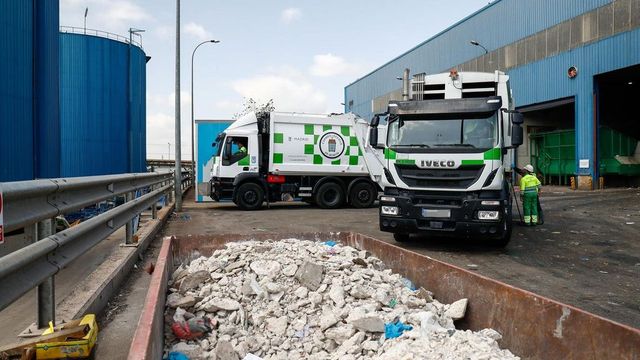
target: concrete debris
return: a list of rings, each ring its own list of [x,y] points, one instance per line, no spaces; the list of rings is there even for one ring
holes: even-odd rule
[[[167,298],[167,305],[171,308],[176,308],[180,307],[183,308],[187,308],[193,306],[197,301],[195,297],[190,295],[183,296],[178,293],[170,293]]]
[[[463,319],[465,315],[468,302],[468,299],[464,298],[457,301],[451,304],[447,310],[445,312],[445,316],[447,316],[453,319],[454,320],[458,320]]]
[[[214,359],[223,360],[239,360],[239,356],[233,347],[233,345],[228,341],[220,340],[217,344],[215,351],[215,355]]]
[[[352,320],[351,323],[356,329],[368,332],[379,333],[384,332],[384,323],[380,317],[376,316],[365,316]]]
[[[405,284],[408,280],[386,268],[384,264],[372,254],[339,244],[328,246],[324,243],[290,239],[274,242],[232,242],[209,257],[200,257],[178,268],[171,279],[172,291],[167,297],[166,319],[178,317],[212,318],[218,326],[203,337],[188,341],[178,339],[170,330],[165,333],[165,351],[179,351],[194,359],[212,359],[233,360],[246,359],[403,359],[420,358],[520,359],[510,352],[499,348],[500,334],[491,328],[476,332],[456,330],[453,321],[464,317],[468,300],[462,299],[450,305],[441,304],[428,289],[413,290]],[[399,321],[414,328],[393,339],[385,339],[385,325]]]
[[[179,291],[182,294],[190,290],[194,289],[212,279],[208,271],[204,270],[201,270],[187,275],[183,278],[180,284]]]
[[[313,291],[317,290],[320,286],[322,282],[323,276],[324,267],[321,265],[315,264],[311,262],[305,261],[300,268],[299,267],[295,274],[295,278],[304,286]]]

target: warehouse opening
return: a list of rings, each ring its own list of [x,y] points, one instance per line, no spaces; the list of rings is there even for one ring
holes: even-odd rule
[[[598,139],[598,168],[601,184],[606,187],[631,186],[640,186],[640,123],[636,109],[638,100],[640,96],[640,64],[595,76],[595,83],[597,102],[596,106],[599,126]]]
[[[517,166],[521,168],[531,162],[540,177],[544,179],[544,184],[565,185],[570,185],[570,179],[575,173],[576,168],[575,151],[575,97],[569,97],[519,108],[524,116],[524,125],[525,137],[523,145],[517,150]]]

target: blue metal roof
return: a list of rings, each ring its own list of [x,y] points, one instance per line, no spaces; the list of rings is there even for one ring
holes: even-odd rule
[[[437,73],[477,57],[483,53],[481,49],[469,44],[469,40],[477,40],[490,51],[511,43],[581,14],[607,4],[613,0],[538,0],[534,1],[512,0],[499,0],[488,5],[445,30],[383,65],[365,76],[346,86],[345,90],[349,99],[354,100],[354,108],[366,113],[365,109],[370,106],[369,100],[401,87],[395,79],[400,76],[404,68],[409,67],[413,73]]]

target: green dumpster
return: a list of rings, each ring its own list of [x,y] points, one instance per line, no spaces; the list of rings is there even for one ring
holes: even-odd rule
[[[529,134],[531,162],[544,178],[547,184],[555,178],[561,184],[568,184],[569,178],[576,173],[575,142],[575,130],[561,130]],[[635,154],[638,144],[638,140],[610,128],[603,126],[599,128],[599,168],[601,176],[609,175],[640,176],[640,155]]]

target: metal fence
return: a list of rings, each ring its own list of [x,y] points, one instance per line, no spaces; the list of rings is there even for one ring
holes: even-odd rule
[[[99,30],[80,27],[62,26],[60,28],[60,32],[65,33],[70,33],[87,35],[100,37],[109,39],[114,40],[128,44],[130,43],[142,49],[142,45],[141,41],[133,40],[120,35],[104,31]]]
[[[164,173],[142,173],[11,182],[1,184],[4,197],[4,214],[5,230],[9,232],[23,228],[34,233],[39,240],[8,254],[0,259],[0,282],[2,286],[0,293],[0,312],[34,287],[38,287],[38,326],[43,327],[50,321],[55,321],[55,294],[54,277],[59,271],[110,235],[122,226],[126,227],[125,243],[133,244],[133,219],[150,207],[152,211],[152,218],[157,218],[157,202],[165,195],[172,199],[174,180],[173,172]],[[126,200],[123,204],[55,234],[55,217],[69,213],[97,203],[124,195]],[[181,187],[184,190],[192,184],[189,172],[184,172]],[[147,193],[134,199],[133,193],[140,190]]]

